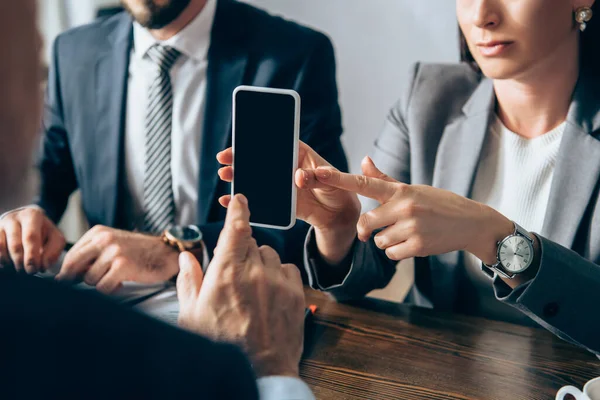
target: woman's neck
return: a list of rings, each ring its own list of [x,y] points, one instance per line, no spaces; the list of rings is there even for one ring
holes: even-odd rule
[[[573,92],[579,76],[579,59],[578,54],[568,54],[558,51],[553,59],[548,59],[533,68],[516,79],[494,80],[494,86],[498,107],[497,112],[500,119],[508,129],[526,138],[534,138],[542,135],[550,131],[565,121],[570,107]]]

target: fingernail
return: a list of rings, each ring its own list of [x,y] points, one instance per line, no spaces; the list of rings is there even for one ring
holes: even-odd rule
[[[331,170],[330,170],[326,168],[319,168],[316,170],[316,174],[318,178],[325,180],[327,180],[331,178],[332,174]]]
[[[244,195],[240,194],[238,195],[238,199],[242,204],[247,205],[248,205],[248,201],[246,197]]]

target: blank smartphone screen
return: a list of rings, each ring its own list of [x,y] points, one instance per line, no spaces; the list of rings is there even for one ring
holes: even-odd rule
[[[234,159],[234,173],[233,182],[234,194],[241,193],[248,198],[251,215],[250,223],[268,225],[281,228],[288,228],[294,221],[296,212],[292,212],[293,201],[292,194],[293,183],[295,140],[296,99],[291,95],[248,91],[241,90],[236,93],[235,108]]]

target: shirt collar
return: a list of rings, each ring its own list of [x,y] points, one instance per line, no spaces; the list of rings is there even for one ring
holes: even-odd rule
[[[160,41],[154,38],[149,31],[136,22],[133,25],[133,37],[135,53],[136,57],[143,58],[151,47],[158,43],[163,45],[172,47],[188,57],[197,61],[202,61],[206,59],[210,43],[212,28],[216,12],[216,6],[217,0],[208,0],[203,10],[183,29],[174,36],[165,41]]]

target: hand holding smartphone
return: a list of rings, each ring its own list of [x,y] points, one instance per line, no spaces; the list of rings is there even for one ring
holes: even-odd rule
[[[264,88],[248,86],[240,86],[233,92],[233,172],[232,195],[240,193],[248,198],[251,215],[250,225],[278,229],[290,229],[296,224],[296,187],[294,181],[294,175],[297,165],[300,123],[300,96],[294,90]]]

